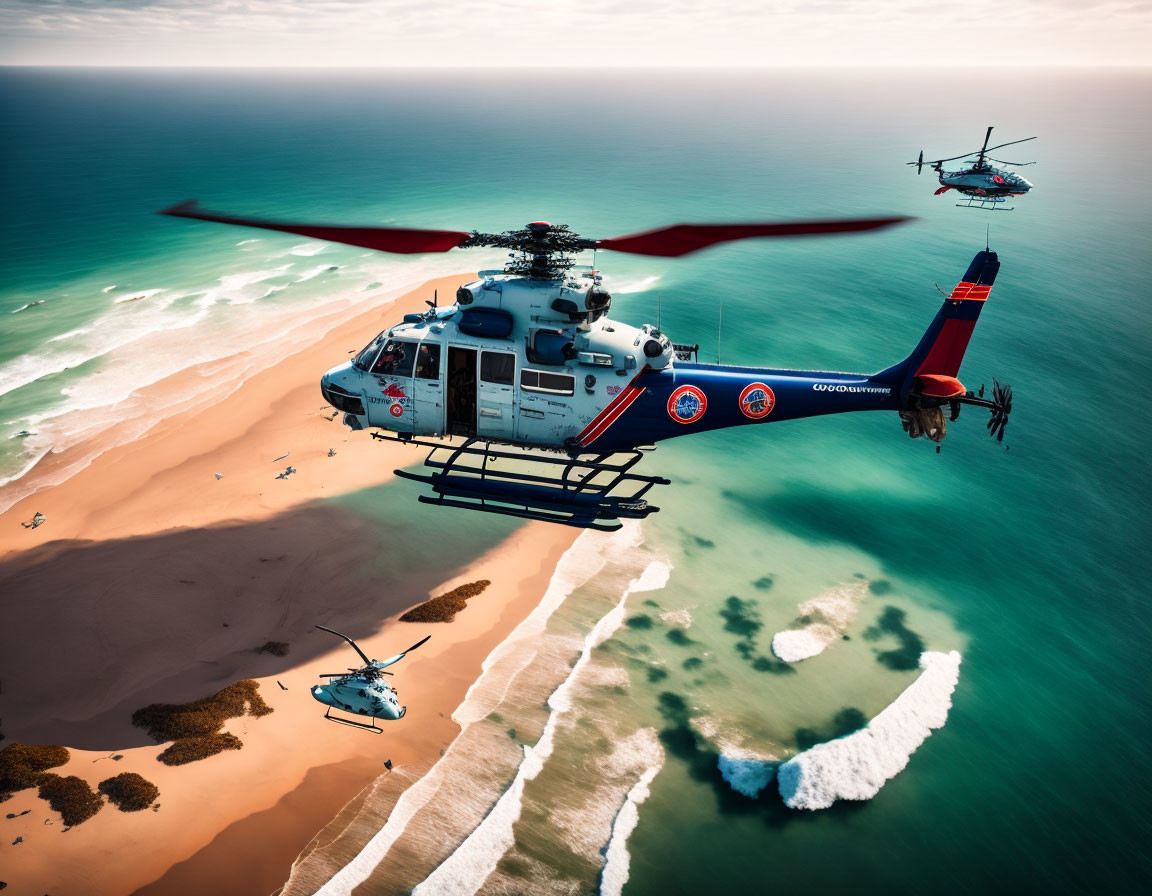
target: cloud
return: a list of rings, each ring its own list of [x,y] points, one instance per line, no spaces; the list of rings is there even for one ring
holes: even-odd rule
[[[935,64],[943,59],[966,63],[1143,64],[1152,27],[1152,7],[1147,0],[1023,0],[1008,7],[998,0],[974,0],[961,6],[927,0],[732,0],[585,0],[578,7],[532,0],[43,0],[0,0],[0,62],[25,64],[336,65],[699,66]]]

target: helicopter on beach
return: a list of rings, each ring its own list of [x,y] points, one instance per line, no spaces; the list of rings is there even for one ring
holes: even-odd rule
[[[399,705],[397,692],[381,678],[394,673],[382,671],[387,667],[393,665],[431,638],[427,636],[403,652],[383,660],[370,660],[351,637],[324,626],[316,625],[318,629],[334,634],[348,642],[364,661],[363,667],[349,668],[346,672],[326,674],[319,676],[330,679],[327,683],[314,685],[311,691],[313,698],[329,707],[324,717],[330,721],[378,733],[384,733],[376,726],[375,719],[396,720],[404,717],[407,707]],[[333,708],[349,713],[373,719],[369,724],[330,714]]]
[[[906,164],[916,167],[918,176],[926,163],[937,173],[941,185],[933,195],[941,195],[953,189],[968,198],[963,202],[957,203],[957,207],[972,207],[987,210],[1013,210],[1002,206],[1009,197],[1022,196],[1034,187],[1029,181],[1011,171],[991,166],[987,162],[996,162],[1002,165],[1030,165],[1036,162],[1010,162],[989,157],[988,152],[1036,139],[1031,137],[989,147],[988,142],[994,126],[988,126],[982,148],[978,151],[926,162],[922,149],[917,160]],[[977,161],[958,171],[943,171],[943,163],[972,156],[977,155]]]
[[[906,434],[939,442],[964,403],[991,410],[990,433],[1001,441],[1011,406],[1011,388],[997,384],[990,400],[969,390],[956,378],[968,341],[1000,267],[996,252],[980,251],[907,358],[874,374],[710,364],[698,361],[698,345],[674,342],[651,323],[636,327],[607,317],[613,299],[596,265],[576,266],[572,256],[586,249],[665,257],[683,256],[718,243],[757,237],[799,237],[877,230],[909,220],[901,217],[745,224],[685,224],[598,241],[541,220],[501,234],[380,227],[345,227],[268,221],[206,212],[190,201],[162,211],[166,215],[267,229],[395,253],[445,252],[455,248],[493,246],[511,249],[507,264],[459,287],[451,304],[440,306],[436,296],[423,313],[411,313],[373,338],[362,351],[323,374],[320,391],[350,429],[428,449],[424,472],[395,471],[428,487],[420,502],[605,530],[620,529],[620,518],[641,519],[658,510],[645,496],[668,479],[634,473],[635,464],[661,440],[716,429],[854,411],[881,410],[896,414]]]

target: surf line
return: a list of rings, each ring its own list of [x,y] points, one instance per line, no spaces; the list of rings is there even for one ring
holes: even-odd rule
[[[637,782],[630,790],[614,821],[609,841],[605,851],[605,864],[601,875],[600,896],[622,896],[623,888],[630,876],[630,855],[627,848],[627,840],[639,822],[639,807],[650,795],[649,786],[664,765],[663,752],[660,761],[646,769]]]
[[[463,728],[488,715],[490,709],[477,709],[474,693],[502,658],[514,652],[516,645],[524,639],[543,632],[549,619],[571,594],[601,570],[610,554],[641,544],[643,540],[638,521],[625,521],[623,528],[607,537],[589,530],[582,533],[562,556],[541,602],[483,662],[481,674],[471,686],[452,717]],[[444,754],[426,774],[402,793],[385,823],[353,859],[317,890],[315,896],[346,896],[367,879],[382,861],[416,815],[437,793],[448,775],[446,770],[461,739],[458,735],[449,745]],[[514,672],[504,691],[523,668],[521,664]]]
[[[500,859],[515,843],[513,828],[521,813],[525,784],[539,775],[554,748],[558,721],[572,706],[571,690],[591,658],[592,651],[609,638],[623,624],[626,600],[633,593],[660,589],[666,585],[672,568],[664,561],[656,560],[649,563],[639,578],[632,580],[615,606],[599,620],[586,637],[580,656],[569,674],[548,699],[550,714],[541,737],[535,746],[525,746],[523,759],[513,782],[478,826],[449,857],[412,891],[414,896],[473,896],[495,869]]]

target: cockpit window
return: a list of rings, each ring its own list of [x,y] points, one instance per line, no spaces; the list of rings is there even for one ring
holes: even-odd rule
[[[370,370],[373,361],[383,345],[386,339],[385,334],[381,333],[364,349],[357,355],[354,361],[354,365],[363,370]]]
[[[373,375],[384,375],[402,377],[411,377],[413,373],[413,366],[417,347],[412,343],[388,340],[370,370]]]
[[[419,347],[416,354],[415,373],[417,378],[435,380],[439,379],[440,355],[440,344],[433,342],[424,342]]]

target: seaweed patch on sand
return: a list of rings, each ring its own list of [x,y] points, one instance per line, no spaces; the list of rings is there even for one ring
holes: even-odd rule
[[[468,600],[480,594],[492,583],[488,580],[480,580],[462,585],[444,594],[435,597],[409,610],[399,617],[401,622],[451,622],[457,613],[465,609]]]
[[[70,760],[70,753],[65,747],[53,745],[26,745],[14,743],[0,750],[0,802],[5,801],[18,791],[28,789],[38,785],[48,769],[64,765]]]
[[[260,717],[272,712],[259,693],[259,683],[251,679],[245,679],[223,689],[212,696],[186,704],[152,704],[133,713],[132,724],[144,729],[158,742],[173,741],[171,745],[157,756],[158,761],[171,765],[181,765],[211,756],[227,750],[242,749],[243,743],[234,734],[219,731],[229,719],[245,716]]]
[[[111,802],[124,812],[142,811],[150,807],[156,800],[159,795],[159,788],[137,773],[126,772],[101,781],[98,786],[99,792],[107,796]]]
[[[78,825],[89,819],[103,808],[104,803],[99,794],[93,791],[87,782],[76,776],[63,777],[49,773],[42,776],[39,791],[40,798],[48,801],[52,809],[60,814],[65,825],[70,827]]]

